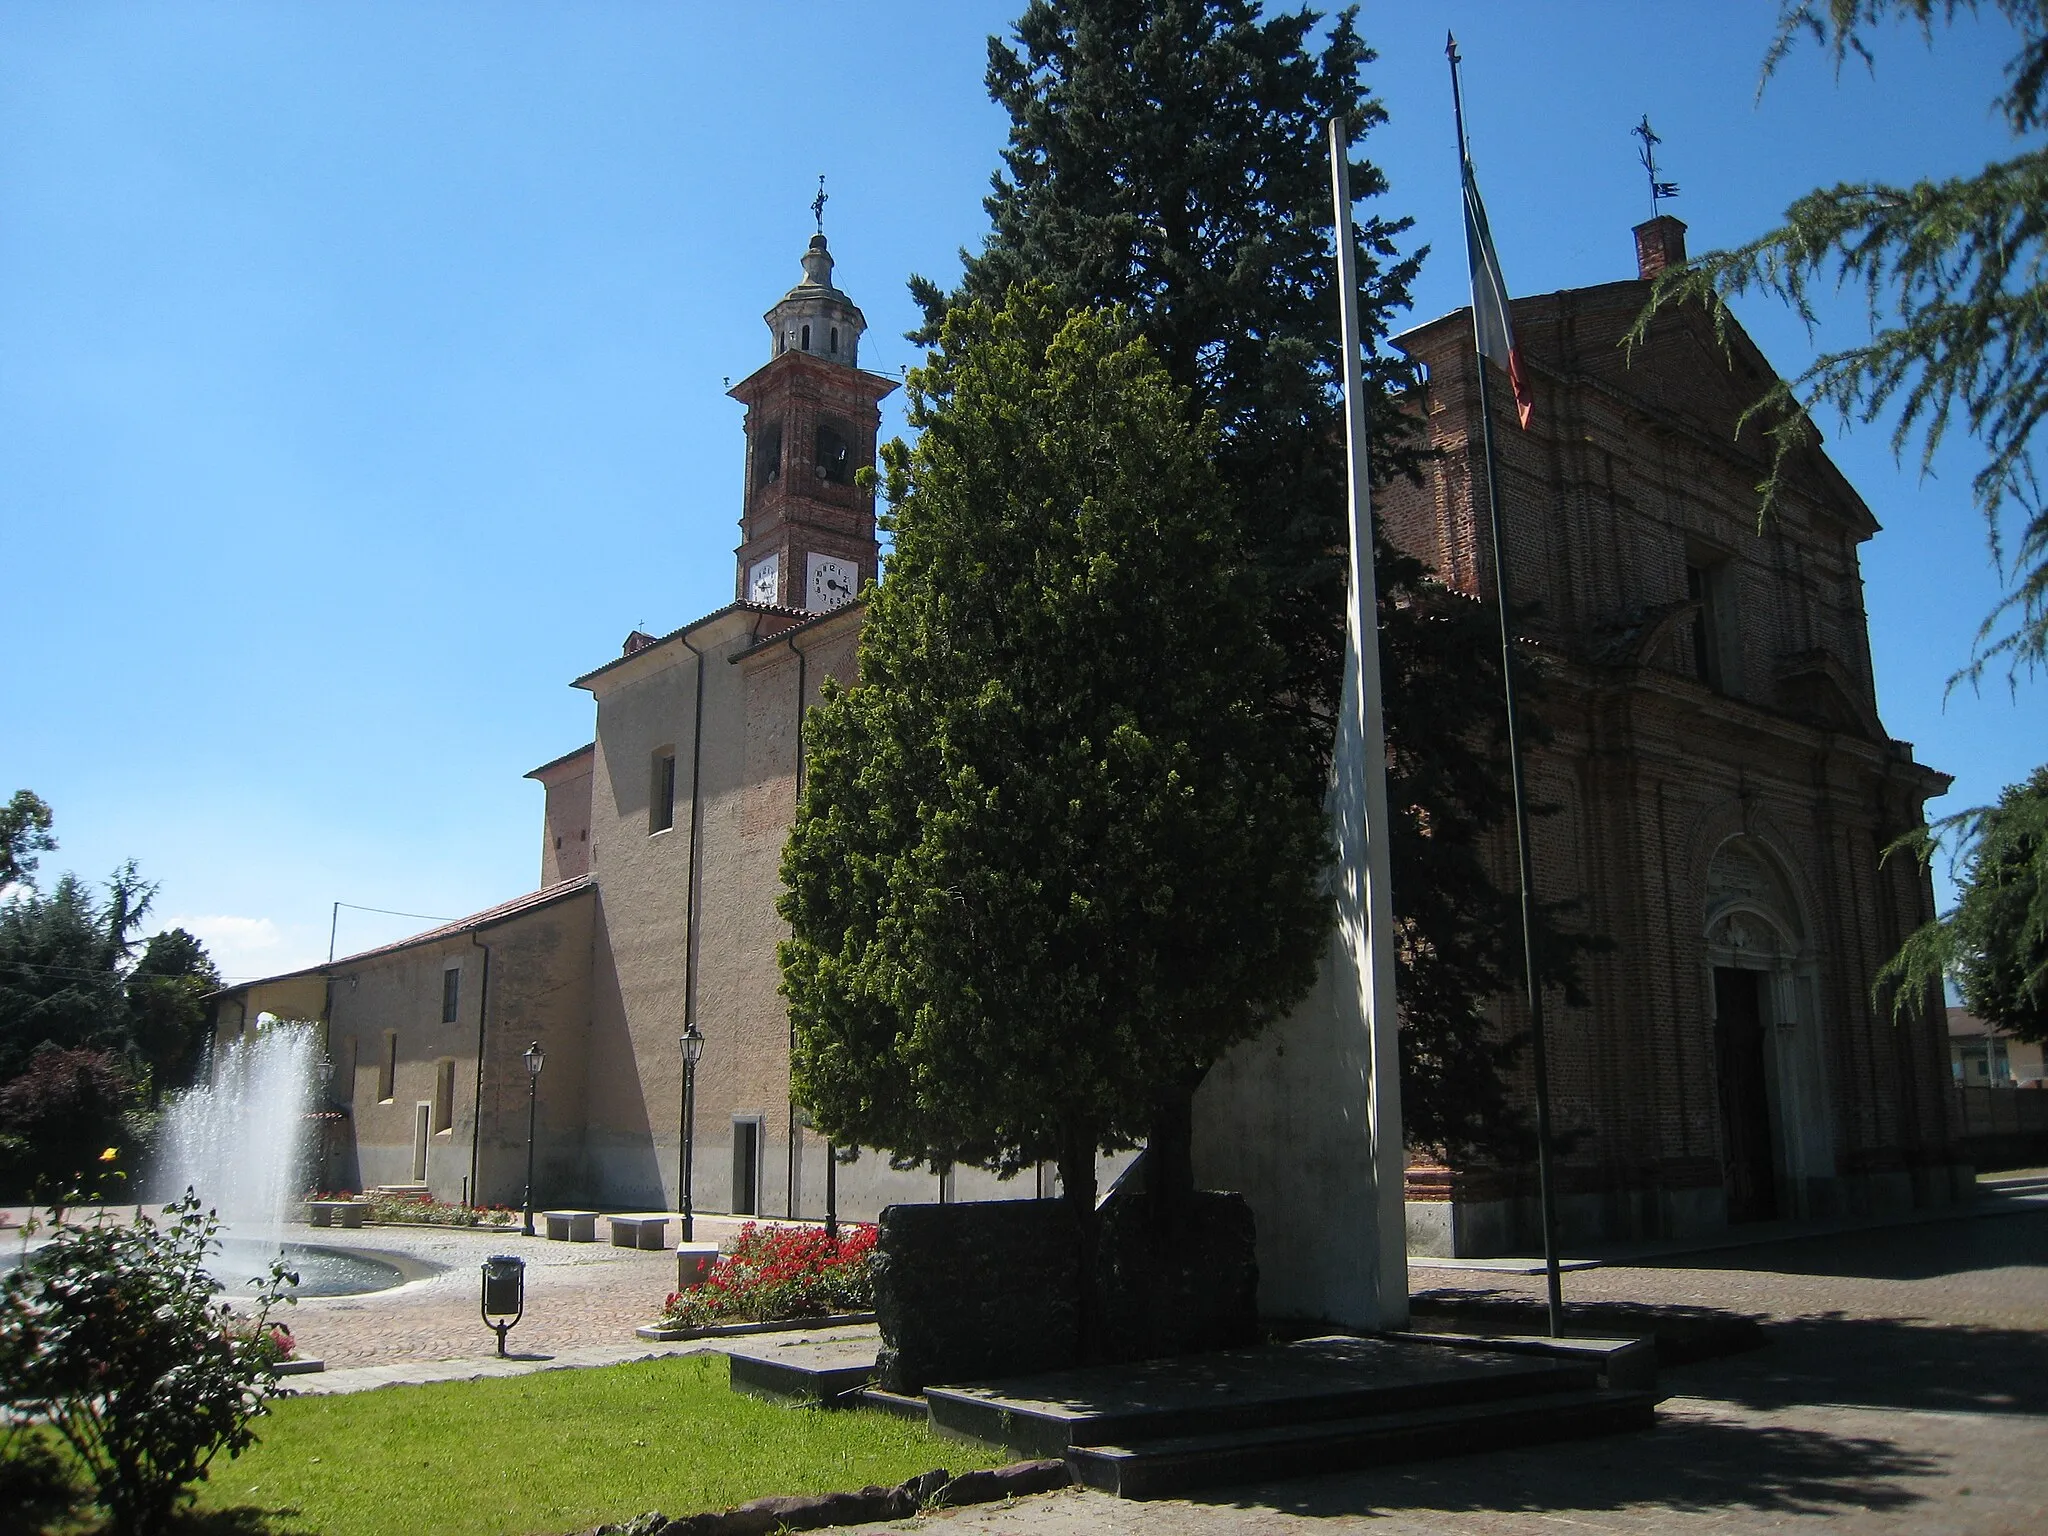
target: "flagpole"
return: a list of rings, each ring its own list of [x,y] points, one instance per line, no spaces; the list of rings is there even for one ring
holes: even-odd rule
[[[1520,921],[1531,1038],[1531,1061],[1536,1109],[1539,1200],[1546,1282],[1548,1330],[1552,1337],[1563,1336],[1563,1319],[1553,1172],[1543,998],[1536,958],[1533,859],[1518,708],[1507,558],[1498,490],[1488,371],[1479,335],[1480,315],[1475,301],[1474,324],[1483,461],[1496,603],[1500,626],[1502,675],[1518,864]],[[1459,73],[1460,59],[1454,37],[1447,36],[1463,202],[1470,176]]]
[[[1370,496],[1368,439],[1362,376],[1362,345],[1349,173],[1349,133],[1344,118],[1329,120],[1347,446],[1347,499],[1350,553],[1345,688],[1332,764],[1341,773],[1347,762],[1346,738],[1355,740],[1363,796],[1347,837],[1340,833],[1340,853],[1353,867],[1342,871],[1364,917],[1361,1000],[1365,1005],[1369,1062],[1366,1107],[1367,1134],[1377,1200],[1374,1240],[1376,1325],[1381,1328],[1407,1327],[1409,1312],[1405,1211],[1406,1152],[1401,1119],[1386,750]],[[1349,796],[1342,785],[1333,799],[1341,806]]]

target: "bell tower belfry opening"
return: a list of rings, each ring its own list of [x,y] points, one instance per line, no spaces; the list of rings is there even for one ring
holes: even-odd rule
[[[822,231],[811,238],[802,258],[803,279],[764,315],[771,334],[771,360],[728,392],[746,406],[747,465],[736,576],[739,600],[815,613],[847,603],[879,573],[873,490],[859,483],[859,471],[874,464],[880,421],[879,402],[897,387],[895,382],[858,367],[858,349],[867,322],[858,307],[832,284],[833,259]]]

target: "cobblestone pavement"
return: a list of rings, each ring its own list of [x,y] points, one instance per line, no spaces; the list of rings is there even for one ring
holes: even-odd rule
[[[282,1310],[281,1320],[293,1330],[301,1356],[322,1360],[352,1386],[371,1386],[398,1379],[451,1379],[470,1374],[499,1374],[495,1337],[479,1317],[481,1262],[492,1253],[512,1253],[526,1259],[526,1313],[509,1338],[508,1349],[524,1357],[549,1356],[562,1363],[598,1364],[665,1353],[686,1353],[704,1345],[659,1345],[636,1339],[634,1327],[654,1321],[677,1280],[673,1248],[647,1252],[597,1243],[552,1242],[511,1229],[380,1226],[344,1229],[288,1224],[284,1240],[358,1252],[396,1262],[411,1276],[402,1286],[358,1296],[305,1298]],[[698,1216],[696,1239],[729,1246],[744,1224],[736,1218]],[[465,1361],[476,1369],[369,1370]],[[37,1212],[14,1206],[3,1212],[14,1229]],[[300,1390],[322,1391],[316,1376],[294,1382]],[[109,1210],[109,1219],[126,1219],[125,1210]]]
[[[1132,1504],[1081,1490],[922,1518],[919,1536],[1340,1536],[1553,1536],[1560,1531],[1749,1533],[1826,1528],[1853,1536],[2011,1536],[2048,1530],[2048,1210],[2036,1210],[1770,1244],[1566,1275],[1566,1300],[1627,1300],[1707,1306],[1764,1315],[1771,1346],[1749,1355],[1666,1371],[1659,1427],[1648,1433],[1222,1491],[1184,1500]],[[1541,1295],[1541,1278],[1415,1268],[1419,1290]]]
[[[604,1345],[633,1346],[635,1326],[653,1321],[677,1281],[673,1251],[645,1251],[523,1237],[518,1231],[385,1227],[347,1231],[293,1227],[287,1239],[361,1251],[431,1270],[393,1290],[352,1297],[306,1298],[285,1311],[302,1354],[324,1360],[330,1369],[494,1356],[496,1338],[479,1317],[481,1262],[489,1254],[514,1253],[526,1260],[526,1310],[507,1347],[522,1354],[554,1354]]]

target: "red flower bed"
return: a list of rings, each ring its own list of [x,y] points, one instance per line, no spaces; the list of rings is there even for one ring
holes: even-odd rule
[[[779,1321],[866,1310],[873,1306],[870,1261],[876,1238],[875,1226],[862,1224],[843,1225],[836,1240],[819,1227],[762,1226],[748,1222],[731,1252],[720,1256],[703,1286],[668,1296],[661,1323],[668,1327],[697,1327],[726,1323]]]

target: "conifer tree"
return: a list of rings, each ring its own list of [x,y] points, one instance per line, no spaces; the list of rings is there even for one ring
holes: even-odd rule
[[[1338,321],[1325,121],[1342,116],[1355,146],[1386,114],[1359,81],[1372,56],[1344,10],[1315,43],[1323,18],[1305,9],[1265,18],[1255,0],[1033,0],[1016,25],[1014,44],[991,38],[987,87],[1012,120],[1003,169],[986,204],[993,228],[951,293],[924,277],[911,280],[927,322],[912,339],[929,343],[954,305],[1000,299],[1012,282],[1041,281],[1068,306],[1123,305],[1188,395],[1188,412],[1217,420],[1216,472],[1240,535],[1267,588],[1287,660],[1282,690],[1311,749],[1297,761],[1296,793],[1321,803],[1343,650],[1346,525]],[[1456,1162],[1521,1157],[1527,1137],[1510,1103],[1506,1073],[1521,1042],[1490,1027],[1484,1009],[1521,975],[1514,904],[1488,876],[1485,842],[1508,814],[1494,623],[1481,606],[1446,593],[1422,565],[1376,535],[1400,975],[1404,1125],[1410,1143]],[[1405,358],[1381,346],[1421,258],[1398,250],[1409,221],[1368,214],[1356,220],[1375,478],[1414,472],[1419,458],[1392,398],[1414,381]],[[1545,918],[1540,958],[1546,978],[1569,991],[1582,942]],[[1379,169],[1354,160],[1350,185],[1368,203],[1387,192]]]
[[[970,1163],[1007,1170],[1054,1159],[1082,1231],[1093,1226],[1095,1153],[1145,1139],[1164,1095],[1195,1081],[1228,1046],[1255,1033],[1307,993],[1328,926],[1324,819],[1288,782],[1299,717],[1273,708],[1286,657],[1264,632],[1261,595],[1212,464],[1216,432],[1120,314],[1066,311],[1044,288],[1018,287],[1003,304],[958,306],[945,318],[931,362],[908,376],[915,444],[884,447],[893,557],[863,619],[860,686],[829,692],[808,714],[806,786],[783,861],[784,985],[795,1029],[795,1093],[834,1142],[889,1149],[898,1163]]]

